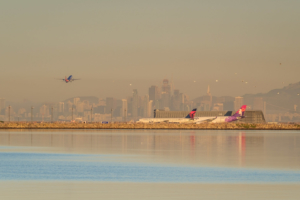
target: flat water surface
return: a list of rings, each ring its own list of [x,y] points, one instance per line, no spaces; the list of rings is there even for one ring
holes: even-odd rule
[[[137,183],[168,184],[216,184],[262,184],[266,185],[273,184],[292,184],[299,189],[300,179],[300,131],[232,131],[196,130],[101,130],[42,130],[6,131],[1,130],[0,135],[0,183],[11,183],[11,181],[40,182],[56,183],[64,181],[69,183],[82,182],[115,183],[128,185]]]

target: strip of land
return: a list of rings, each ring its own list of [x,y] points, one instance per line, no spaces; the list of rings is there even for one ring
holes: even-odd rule
[[[300,123],[296,124],[295,123],[291,124],[286,123],[268,124],[270,123],[261,124],[239,123],[208,123],[198,124],[188,123],[184,124],[168,123],[151,123],[147,124],[141,123],[111,123],[105,124],[94,122],[96,123],[61,123],[57,122],[51,123],[36,123],[14,122],[7,122],[3,123],[0,123],[0,129],[173,129],[204,130],[300,130]]]
[[[0,181],[0,187],[1,199],[6,200],[41,200],[60,200],[70,199],[75,200],[80,199],[115,199],[130,200],[141,199],[145,200],[160,199],[164,200],[173,199],[196,200],[203,199],[246,200],[277,200],[286,199],[293,200],[299,199],[300,192],[300,188],[299,184],[224,184],[178,183],[145,183],[99,182],[72,181],[74,182],[62,181]]]

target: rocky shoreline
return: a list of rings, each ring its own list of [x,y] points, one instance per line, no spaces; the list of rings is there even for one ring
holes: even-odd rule
[[[169,129],[192,130],[300,130],[300,123],[280,123],[272,124],[268,123],[262,124],[235,123],[228,123],[212,124],[208,123],[198,124],[186,124],[164,123],[145,124],[139,123],[110,123],[106,124],[98,123],[53,123],[34,123],[14,122],[6,123],[0,123],[0,129]]]

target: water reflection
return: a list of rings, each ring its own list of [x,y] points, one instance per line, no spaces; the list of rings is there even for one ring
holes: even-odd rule
[[[144,162],[168,162],[180,164],[195,165],[202,165],[246,167],[281,168],[300,169],[300,132],[294,131],[246,131],[242,132],[236,131],[205,131],[201,130],[197,131],[179,130],[88,130],[65,130],[63,131],[0,131],[0,146],[6,146],[29,147],[43,147],[38,150],[43,152],[47,151],[69,153],[110,154],[121,154],[142,155],[137,158]],[[0,151],[14,151],[11,149],[1,148]]]

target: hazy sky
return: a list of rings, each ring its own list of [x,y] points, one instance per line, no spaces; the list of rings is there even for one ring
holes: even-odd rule
[[[60,101],[73,96],[92,95],[100,97],[113,96],[119,98],[125,98],[132,94],[132,89],[138,89],[140,95],[147,94],[149,86],[161,84],[163,78],[173,78],[174,86],[193,98],[205,94],[207,85],[211,85],[212,94],[216,96],[227,95],[237,96],[247,93],[267,92],[271,89],[299,81],[300,63],[300,11],[300,0],[253,0],[249,1],[229,0],[202,1],[198,0],[125,0],[116,1],[86,0],[10,0],[0,2],[0,58],[1,62],[0,81],[0,98],[17,101],[25,99],[36,101]],[[54,79],[70,75],[83,80],[68,84]]]

